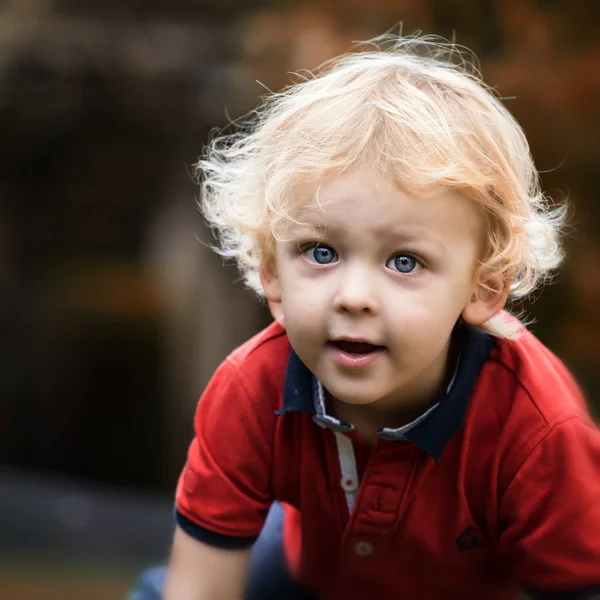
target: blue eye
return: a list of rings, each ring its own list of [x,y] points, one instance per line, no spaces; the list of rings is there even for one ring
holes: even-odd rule
[[[315,244],[303,249],[303,253],[313,262],[323,265],[329,264],[337,260],[337,254],[335,250],[329,246],[325,245],[319,245]]]
[[[413,272],[421,268],[421,264],[415,258],[410,255],[406,254],[399,254],[390,258],[386,266],[389,268],[397,271],[404,274],[408,274]]]

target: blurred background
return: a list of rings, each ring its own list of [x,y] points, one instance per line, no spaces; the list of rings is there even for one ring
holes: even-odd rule
[[[557,279],[528,310],[535,320],[532,330],[568,364],[580,381],[597,415],[600,411],[600,184],[600,4],[592,0],[327,0],[168,0],[18,0],[0,2],[0,541],[0,599],[123,599],[140,568],[165,559],[170,541],[173,489],[189,443],[194,405],[215,366],[232,348],[270,321],[265,308],[244,291],[234,267],[227,267],[200,242],[210,239],[195,206],[197,192],[189,173],[211,129],[253,108],[265,87],[275,91],[290,81],[288,72],[311,67],[402,22],[404,32],[439,33],[473,49],[480,56],[485,81],[499,91],[526,131],[548,195],[571,201],[571,224],[566,241],[568,258]]]

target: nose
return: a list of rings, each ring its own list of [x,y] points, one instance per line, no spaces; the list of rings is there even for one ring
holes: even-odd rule
[[[336,311],[354,314],[359,314],[364,313],[373,315],[379,313],[379,303],[377,295],[376,283],[373,278],[367,267],[356,266],[348,266],[338,271],[339,278],[334,302]]]

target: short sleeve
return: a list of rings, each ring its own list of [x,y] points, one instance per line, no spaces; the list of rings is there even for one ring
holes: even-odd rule
[[[176,495],[176,518],[179,525],[191,535],[209,544],[222,547],[241,548],[251,546],[261,530],[271,503],[270,480],[272,453],[269,433],[260,417],[260,399],[247,392],[237,366],[226,361],[217,370],[199,401],[195,417],[195,436],[189,448],[186,463],[179,479]]]
[[[520,584],[539,598],[600,598],[600,566],[600,432],[592,423],[578,417],[571,417],[548,431],[547,435],[536,445],[523,462],[500,502],[500,548],[515,567]]]

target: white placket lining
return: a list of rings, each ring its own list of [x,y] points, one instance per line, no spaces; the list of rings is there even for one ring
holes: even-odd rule
[[[353,445],[350,439],[345,435],[339,432],[334,432],[337,446],[341,475],[340,485],[344,491],[349,514],[351,516],[357,495],[359,486],[357,469]]]

